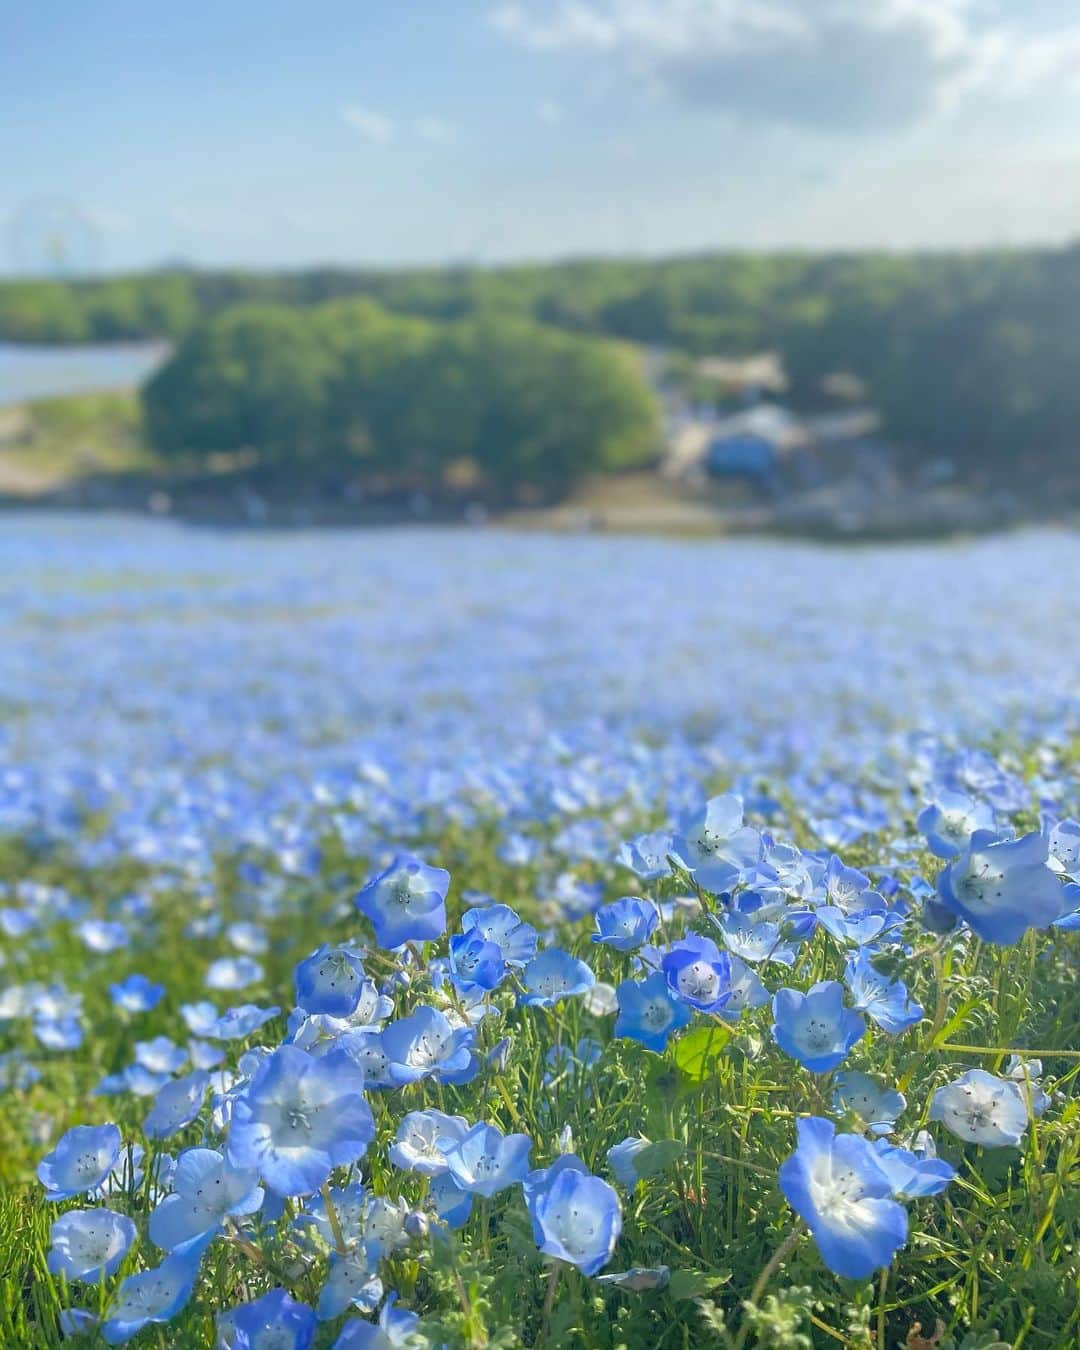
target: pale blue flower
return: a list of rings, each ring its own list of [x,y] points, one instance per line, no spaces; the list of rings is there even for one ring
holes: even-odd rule
[[[175,1253],[165,1258],[159,1266],[127,1277],[115,1292],[101,1329],[105,1340],[110,1344],[119,1344],[128,1340],[146,1325],[166,1323],[179,1313],[189,1301],[198,1273],[201,1250],[185,1254]]]
[[[835,1110],[854,1112],[874,1134],[890,1134],[895,1127],[896,1121],[906,1106],[906,1099],[902,1093],[885,1085],[881,1080],[855,1070],[837,1072],[835,1079],[833,1103]]]
[[[53,1150],[42,1159],[37,1168],[37,1178],[46,1189],[46,1200],[59,1201],[90,1191],[101,1185],[113,1170],[119,1155],[121,1140],[120,1131],[114,1123],[99,1126],[79,1125],[66,1131]]]
[[[334,1167],[354,1163],[365,1153],[376,1132],[371,1112],[363,1094],[363,1074],[348,1056],[338,1051],[318,1059],[292,1046],[283,1045],[262,1061],[247,1088],[238,1095],[233,1105],[226,1156],[236,1169],[255,1169],[269,1188],[280,1195],[305,1195],[317,1190],[327,1181]]]
[[[206,1148],[192,1148],[179,1155],[172,1179],[173,1193],[165,1198],[150,1215],[148,1231],[152,1242],[165,1251],[171,1251],[205,1235],[218,1233],[226,1218],[255,1213],[263,1204],[264,1192],[258,1185],[258,1172],[253,1168],[236,1168],[218,1151]]]
[[[1034,831],[1018,839],[1001,839],[989,830],[977,830],[964,850],[941,874],[938,880],[939,902],[961,918],[982,940],[999,945],[1012,945],[1030,928],[1044,929],[1061,917],[1065,907],[1060,880],[1048,865],[1049,849],[1047,837]]]
[[[814,984],[805,994],[789,988],[778,990],[773,999],[773,1037],[782,1050],[814,1073],[824,1073],[839,1066],[850,1050],[865,1034],[865,1023],[859,1015],[843,1005],[843,987],[834,980]]]
[[[976,1068],[967,1071],[956,1080],[936,1090],[931,1100],[929,1118],[940,1122],[961,1140],[990,1147],[1016,1146],[1020,1143],[1028,1123],[1027,1105],[1021,1087],[1013,1080],[1000,1078],[984,1070]]]
[[[565,998],[579,996],[587,992],[595,983],[595,975],[588,965],[560,948],[552,947],[542,952],[525,966],[522,979],[526,992],[520,999],[522,1004],[552,1007]]]
[[[130,1218],[103,1208],[69,1210],[52,1224],[50,1232],[52,1246],[46,1262],[52,1274],[63,1274],[68,1280],[94,1284],[115,1273],[136,1238],[136,1227]]]
[[[622,1212],[618,1195],[611,1186],[589,1172],[581,1161],[572,1154],[564,1154],[549,1168],[530,1173],[523,1186],[536,1244],[543,1253],[577,1266],[585,1275],[593,1275],[610,1260],[622,1228]]]
[[[478,1122],[460,1138],[450,1143],[444,1152],[448,1169],[460,1189],[489,1198],[498,1192],[524,1180],[529,1170],[529,1158],[532,1142],[527,1134],[515,1133],[504,1136],[497,1127],[486,1122]]]
[[[896,1251],[906,1241],[908,1228],[905,1210],[892,1198],[893,1187],[871,1144],[859,1134],[838,1134],[830,1121],[810,1116],[797,1121],[798,1147],[779,1169],[779,1186],[792,1208],[805,1220],[828,1269],[849,1279],[865,1279],[877,1269],[890,1265]]]

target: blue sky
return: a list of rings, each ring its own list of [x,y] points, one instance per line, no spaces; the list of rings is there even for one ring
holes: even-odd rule
[[[0,272],[19,270],[14,240],[43,201],[60,200],[92,228],[94,265],[111,270],[173,259],[250,265],[488,261],[597,253],[655,253],[718,247],[957,246],[1063,240],[1080,235],[1080,11],[1068,0],[575,0],[191,0],[180,6],[99,0],[92,4],[37,0],[7,7],[0,31],[0,166]]]

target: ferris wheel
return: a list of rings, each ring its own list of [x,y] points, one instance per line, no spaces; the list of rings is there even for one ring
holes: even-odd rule
[[[92,271],[97,260],[98,246],[97,233],[90,218],[73,203],[60,197],[37,197],[16,210],[9,221],[8,238],[11,257],[19,271],[33,275],[54,278],[68,278]]]

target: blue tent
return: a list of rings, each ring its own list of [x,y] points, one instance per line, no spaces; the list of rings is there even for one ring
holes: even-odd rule
[[[776,470],[778,461],[776,444],[766,437],[747,432],[717,436],[709,445],[705,458],[706,469],[710,475],[718,477],[737,477],[761,481],[770,478]]]

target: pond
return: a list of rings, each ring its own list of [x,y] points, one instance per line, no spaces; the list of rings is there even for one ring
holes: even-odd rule
[[[136,342],[97,345],[41,346],[0,343],[0,408],[40,398],[135,387],[152,374],[168,355],[168,344],[160,342]]]

